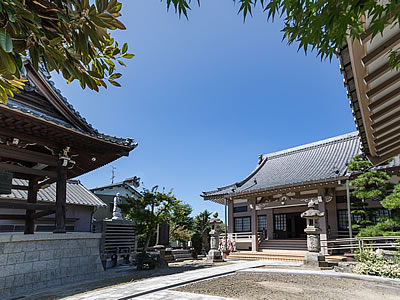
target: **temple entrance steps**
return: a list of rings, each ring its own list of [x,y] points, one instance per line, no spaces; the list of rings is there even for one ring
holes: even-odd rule
[[[294,250],[307,251],[307,241],[304,239],[279,239],[275,240],[265,240],[260,243],[259,247],[259,251],[266,250]]]
[[[250,251],[242,251],[234,252],[230,253],[227,257],[228,259],[237,260],[271,260],[291,262],[304,262],[304,257],[308,251],[303,251],[281,250],[264,250],[256,252]]]

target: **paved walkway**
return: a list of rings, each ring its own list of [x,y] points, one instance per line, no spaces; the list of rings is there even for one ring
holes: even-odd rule
[[[217,300],[228,299],[226,298],[216,297],[201,295],[170,291],[168,289],[200,280],[202,280],[225,275],[241,270],[263,266],[269,263],[266,261],[246,261],[218,267],[213,267],[205,269],[189,271],[183,273],[164,276],[126,284],[119,285],[91,292],[89,292],[65,298],[65,300],[84,300],[93,299],[100,300],[104,299],[126,300],[134,298],[137,299],[144,299],[148,300],[153,299],[187,299],[206,300],[210,299]]]

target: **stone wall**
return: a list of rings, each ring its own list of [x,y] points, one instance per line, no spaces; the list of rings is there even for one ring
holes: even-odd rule
[[[64,234],[42,233],[35,233],[34,235],[14,234],[0,234],[0,291],[1,299],[19,295],[28,295],[32,289],[36,290],[42,288],[55,286],[84,280],[92,277],[97,273],[102,272],[103,268],[100,260],[99,249],[100,234],[88,233],[68,233]]]

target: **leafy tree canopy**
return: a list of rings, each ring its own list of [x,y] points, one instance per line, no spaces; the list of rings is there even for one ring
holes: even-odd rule
[[[121,46],[110,36],[110,31],[119,29],[124,31],[125,27],[120,20],[122,4],[116,0],[99,0],[93,1],[83,0],[0,0],[0,100],[5,103],[8,98],[23,88],[24,82],[24,68],[23,59],[29,58],[36,71],[41,63],[50,71],[58,71],[69,83],[77,79],[83,88],[87,87],[98,92],[100,86],[107,87],[106,81],[114,86],[121,86],[116,80],[123,74],[116,72],[116,64],[126,66],[122,59],[131,59],[134,55],[127,52],[129,47],[126,43]]]
[[[381,203],[383,207],[389,210],[399,209],[400,207],[400,184],[396,184],[394,188],[392,193],[382,200]]]
[[[126,204],[120,205],[122,211],[126,214],[126,218],[135,222],[137,234],[145,234],[145,240],[144,251],[146,251],[152,237],[156,231],[159,224],[166,223],[170,224],[171,220],[175,220],[182,225],[187,221],[186,216],[187,212],[192,210],[187,206],[189,205],[182,204],[181,200],[177,200],[170,190],[167,194],[165,191],[158,191],[158,186],[154,186],[151,190],[145,189],[143,190],[142,195],[139,199],[130,198],[126,198]]]
[[[399,1],[389,1],[385,5],[380,1],[370,0],[278,0],[232,0],[238,3],[238,13],[243,14],[244,21],[248,15],[252,15],[253,9],[258,8],[264,11],[268,19],[274,19],[276,16],[283,17],[284,25],[282,31],[284,35],[282,39],[286,39],[289,44],[298,43],[298,50],[303,49],[306,53],[311,50],[315,50],[322,59],[327,58],[331,58],[337,53],[337,49],[345,45],[347,36],[349,36],[354,39],[359,39],[361,34],[365,33],[365,17],[371,18],[371,23],[369,29],[373,37],[377,34],[382,32],[386,25],[391,24],[398,24],[400,18]],[[168,9],[172,4],[178,14],[183,15],[187,18],[189,13],[191,0],[166,0]],[[391,57],[392,64],[398,68],[400,65],[400,56],[398,51],[393,51]],[[200,6],[200,0],[196,1]]]

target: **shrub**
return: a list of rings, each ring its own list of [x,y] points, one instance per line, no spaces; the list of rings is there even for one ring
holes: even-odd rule
[[[376,252],[371,249],[361,249],[360,253],[356,255],[356,259],[359,263],[354,267],[353,272],[358,274],[378,276],[386,277],[391,278],[396,278],[400,279],[400,261],[398,256],[396,257],[389,258],[384,255],[382,250],[377,250]]]

